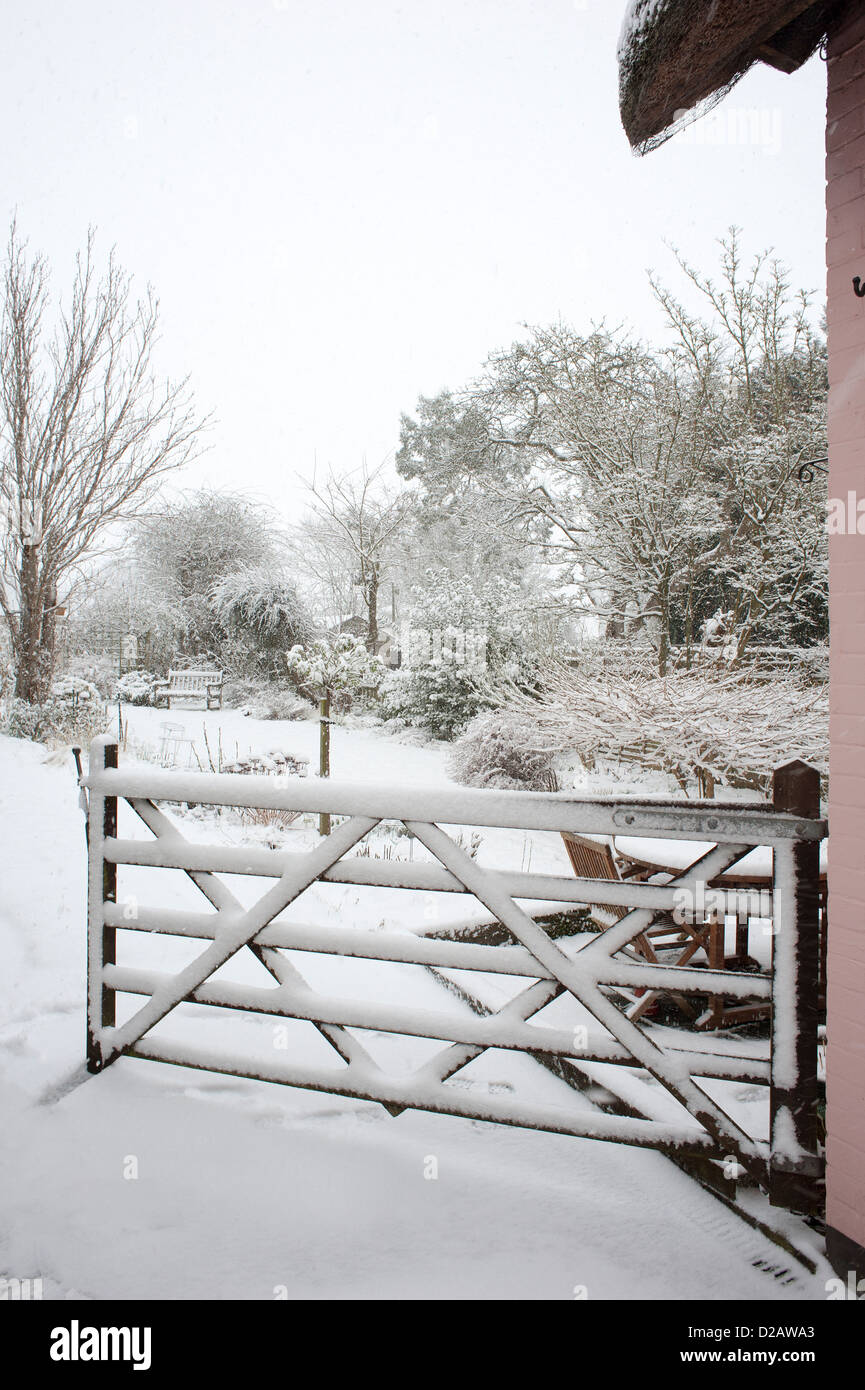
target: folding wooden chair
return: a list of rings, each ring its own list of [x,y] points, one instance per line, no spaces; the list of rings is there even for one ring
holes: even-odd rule
[[[579,878],[598,879],[621,882],[622,878],[613,850],[610,837],[581,835],[571,832],[560,832],[575,876]],[[597,924],[605,929],[613,925],[626,915],[629,909],[607,904],[589,904],[590,915]],[[643,955],[647,943],[643,940],[639,949]]]
[[[687,924],[662,921],[635,936],[624,951],[652,963],[686,964],[701,946],[709,952],[710,922],[701,928]],[[623,882],[623,878],[610,837],[582,835],[571,832],[560,832],[576,877]],[[608,904],[588,904],[590,916],[604,931],[621,920],[631,909]],[[646,1013],[663,991],[655,990],[639,990],[628,992],[621,990],[633,1001],[626,1014],[634,1020]],[[692,1022],[696,1017],[696,1011],[680,994],[669,992],[681,1011]],[[680,952],[674,961],[663,960],[658,951],[666,953],[671,950]]]

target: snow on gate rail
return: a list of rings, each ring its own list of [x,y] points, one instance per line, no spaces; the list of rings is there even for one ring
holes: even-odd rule
[[[413,1108],[736,1161],[782,1206],[813,1208],[820,1168],[817,1143],[817,1010],[819,843],[828,831],[819,813],[819,775],[803,763],[790,763],[775,773],[773,804],[743,805],[663,799],[586,799],[563,793],[502,792],[357,784],[118,767],[118,743],[106,736],[92,742],[86,787],[89,794],[88,1070],[98,1073],[123,1054],[378,1101],[395,1114]],[[773,950],[769,975],[645,963],[621,953],[686,891],[713,881],[758,844],[773,847]],[[667,884],[631,883],[502,870],[479,865],[441,825],[635,835],[713,842],[711,848]],[[690,1124],[570,1110],[491,1094],[480,1099],[446,1084],[449,1078],[490,1047],[517,1050],[537,1058],[610,1063],[645,1069],[688,1113]],[[311,989],[287,950],[526,977],[530,983],[499,1010],[478,1019],[391,1003],[328,997]],[[300,924],[280,914],[318,881],[471,895],[508,931],[512,945],[489,945],[400,931],[374,932]],[[332,1068],[258,1062],[147,1036],[180,1003],[194,1003],[310,1021],[337,1054],[342,1065]],[[674,1043],[629,1019],[607,992],[617,985],[771,1001],[771,1046],[764,1062],[681,1032]],[[320,813],[349,817],[305,853],[191,843],[158,801]],[[211,906],[199,913],[141,904],[130,921],[118,903],[117,865],[182,869]],[[622,920],[570,953],[520,906],[518,900],[604,904],[625,909]],[[196,938],[208,943],[195,960],[173,975],[118,965],[116,935],[119,928]],[[695,1078],[768,1082],[772,1136],[767,1144],[748,1135]],[[440,1040],[447,1045],[410,1076],[389,1077],[352,1029]],[[432,856],[428,864],[347,856],[381,820],[401,822]],[[568,1031],[528,1021],[554,999],[567,993],[588,1011],[598,1027]],[[248,948],[275,980],[266,989],[211,978],[227,961]],[[220,874],[276,880],[251,907],[242,904]],[[152,833],[152,840],[118,838],[117,800],[125,800]],[[117,1025],[116,994],[145,996],[142,1007]],[[729,911],[736,911],[736,892],[727,891]]]

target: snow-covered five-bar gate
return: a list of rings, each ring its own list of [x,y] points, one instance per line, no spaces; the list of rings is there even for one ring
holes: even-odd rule
[[[213,1070],[379,1102],[393,1114],[412,1108],[636,1145],[736,1164],[768,1191],[774,1204],[805,1209],[814,1205],[820,1165],[817,1137],[817,1012],[819,844],[828,831],[819,816],[819,781],[814,770],[795,762],[776,774],[774,804],[733,805],[710,801],[583,799],[562,793],[497,792],[119,768],[115,741],[94,740],[85,785],[89,794],[88,1070],[99,1072],[124,1055]],[[756,845],[773,848],[771,971],[764,973],[648,963],[627,949],[659,917],[681,904],[681,892],[712,882]],[[594,880],[481,866],[447,826],[629,835],[712,843],[671,883]],[[448,1080],[488,1049],[516,1050],[545,1065],[609,1064],[652,1076],[677,1103],[674,1120],[640,1113],[610,1114],[581,1105],[557,1104],[500,1094],[475,1095]],[[366,931],[349,922],[322,928],[282,914],[319,882],[473,895],[508,935],[497,945],[412,929]],[[308,952],[525,979],[525,985],[501,1007],[462,1014],[414,1007],[388,998],[341,999],[310,988],[297,962]],[[157,1024],[188,1003],[311,1022],[337,1055],[336,1066],[317,1067],[289,1058],[258,1060],[165,1039]],[[722,1038],[633,1021],[617,1001],[617,986],[766,1002],[771,1005],[771,1041],[763,1053]],[[192,842],[158,802],[257,808],[347,817],[306,852]],[[117,890],[119,864],[183,871],[210,906],[202,912],[137,902],[131,914]],[[199,939],[205,948],[171,975],[117,962],[117,934],[121,929]],[[627,911],[616,924],[600,934],[553,938],[525,904],[602,903]],[[718,1098],[716,1080],[769,1086],[771,1141],[752,1138]],[[367,1050],[370,1036],[380,1033],[441,1041],[444,1046],[411,1074],[389,1075]],[[380,821],[401,822],[429,854],[422,862],[365,857],[353,852]],[[215,977],[227,961],[250,950],[274,982],[267,988]],[[536,1018],[549,1004],[570,995],[578,1027],[553,1026]],[[243,903],[226,881],[238,875],[274,881],[251,905]],[[149,831],[150,838],[118,837],[118,803],[125,800]],[[120,1023],[116,996],[145,996]],[[737,893],[729,889],[728,908],[735,914]]]

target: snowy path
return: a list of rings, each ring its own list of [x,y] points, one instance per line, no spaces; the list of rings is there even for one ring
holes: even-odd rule
[[[583,1288],[589,1298],[822,1299],[831,1270],[820,1260],[812,1278],[656,1153],[414,1112],[391,1119],[379,1106],[124,1058],[52,1106],[35,1104],[40,1094],[80,1062],[84,1040],[84,825],[71,772],[31,745],[0,738],[0,842],[3,858],[0,948],[4,964],[0,1011],[0,1092],[5,1120],[0,1135],[0,1274],[43,1278],[46,1297],[213,1299],[332,1298],[572,1298]],[[373,733],[343,731],[343,775],[392,776],[395,765],[426,783],[442,778],[440,750],[408,747]],[[315,726],[285,725],[296,737],[274,736],[274,726],[245,723],[248,743],[304,750],[300,735],[315,737]],[[520,1058],[546,1097],[562,1084]],[[497,1084],[494,1053],[471,1084]],[[423,976],[430,1006],[443,1006],[437,985]],[[796,1272],[788,1284],[764,1271],[781,1266]],[[427,1178],[434,1157],[439,1176]]]

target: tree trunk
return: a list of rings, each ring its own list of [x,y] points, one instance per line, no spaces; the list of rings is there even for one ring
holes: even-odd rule
[[[21,608],[15,645],[16,665],[15,696],[30,703],[40,703],[46,699],[50,687],[54,669],[56,638],[56,586],[40,574],[38,546],[24,544],[19,574]]]
[[[666,581],[662,585],[658,594],[658,667],[659,675],[663,676],[667,675],[670,652],[670,607],[669,586]]]
[[[373,565],[365,592],[366,602],[368,611],[367,622],[368,627],[366,644],[369,651],[374,654],[378,641],[377,604],[379,581],[378,567]]]
[[[659,635],[658,662],[658,672],[660,676],[665,676],[667,672],[669,656],[669,638],[666,623],[662,622]]]
[[[693,619],[693,590],[688,588],[685,624],[685,646],[686,650],[685,659],[685,669],[690,671],[692,663],[692,648],[694,628]]]

